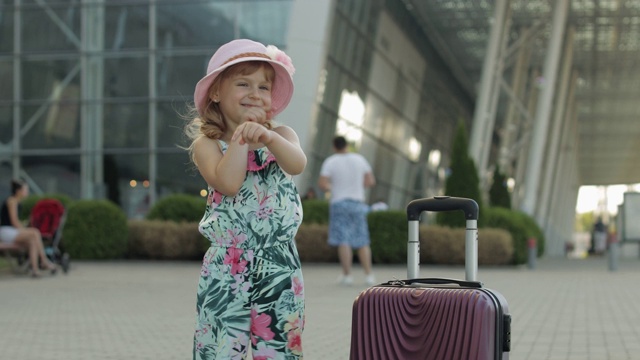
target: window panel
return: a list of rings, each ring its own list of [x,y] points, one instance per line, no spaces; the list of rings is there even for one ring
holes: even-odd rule
[[[2,11],[0,11],[0,54],[7,53],[12,53],[14,46],[13,38],[14,40],[14,23],[13,19],[14,15],[11,7],[1,5],[6,8]]]
[[[20,133],[22,134],[21,145],[22,149],[77,149],[80,145],[80,115],[79,90],[77,86],[70,85],[62,91],[60,96],[54,102],[35,105],[23,106],[22,111],[22,116],[20,127]]]
[[[63,92],[67,91],[70,85],[76,86],[78,90],[80,83],[80,68],[79,60],[75,59],[67,60],[46,60],[24,61],[22,65],[22,84],[23,98],[26,100],[46,100],[50,99],[55,100],[56,98],[66,96]]]
[[[13,106],[0,106],[0,144],[8,144],[13,137]]]
[[[211,54],[184,56],[171,55],[167,53],[160,53],[158,57],[157,66],[158,76],[156,77],[157,81],[157,90],[159,96],[186,96],[188,101],[192,101],[192,97],[194,92],[196,83],[206,74],[206,70]]]
[[[80,170],[79,166],[80,160],[80,155],[54,156],[22,156],[22,167],[30,179],[36,184],[31,186],[31,193],[59,193],[67,195],[74,199],[79,199],[81,186],[80,181]]]
[[[188,121],[187,119],[183,119],[182,115],[185,111],[184,105],[180,106],[178,104],[166,102],[159,105],[157,115],[157,139],[158,147],[164,147],[173,149],[177,149],[179,146],[186,147],[190,145],[190,141],[186,137],[184,133],[184,127]]]
[[[234,20],[232,15],[236,5],[232,2],[213,3],[201,2],[188,4],[174,2],[170,4],[158,4],[157,9],[157,21],[158,27],[157,32],[158,48],[167,50],[174,48],[195,47],[199,46],[209,48],[217,46],[235,38],[234,33]]]
[[[104,165],[105,186],[105,190],[107,198],[120,205],[129,218],[139,217],[148,211],[149,203],[149,158],[149,154],[106,154],[103,161]]]
[[[148,57],[143,57],[106,59],[104,62],[104,98],[140,97],[149,95],[149,90]]]
[[[242,2],[237,2],[237,8],[236,17],[240,26],[240,37],[251,38],[266,44],[273,44],[281,48],[286,44],[287,32],[291,11],[292,1],[246,1]]]
[[[13,99],[13,80],[14,74],[12,61],[0,61],[0,101],[7,101]],[[0,40],[2,36],[0,33]]]
[[[27,53],[32,52],[57,51],[78,51],[81,43],[80,24],[81,9],[79,5],[71,6],[63,6],[48,7],[45,9],[40,6],[35,7],[25,6],[22,11],[22,29],[23,51]]]
[[[117,51],[121,49],[144,48],[148,48],[149,44],[149,32],[148,28],[149,20],[149,9],[147,5],[142,6],[107,6],[105,9],[105,22],[104,45],[106,51]]]
[[[144,102],[142,103],[120,103],[108,104],[104,106],[103,139],[105,149],[112,148],[145,148],[149,146],[148,124],[149,120],[148,111],[148,104]]]
[[[186,151],[174,154],[158,154],[158,163],[157,186],[160,197],[173,193],[183,193],[191,195],[198,195],[202,190],[207,188],[207,184],[200,175],[196,167],[190,160]]]

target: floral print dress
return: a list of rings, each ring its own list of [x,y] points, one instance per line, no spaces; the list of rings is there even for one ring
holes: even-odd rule
[[[233,197],[225,196],[210,187],[206,210],[199,227],[200,232],[212,243],[203,260],[197,295],[197,310],[193,352],[193,359],[245,359],[250,345],[253,359],[302,359],[301,337],[304,325],[304,288],[299,256],[295,246],[294,237],[302,220],[302,209],[299,196],[292,178],[281,169],[267,148],[261,148],[249,152],[247,175],[239,192]],[[220,140],[223,154],[229,146]]]

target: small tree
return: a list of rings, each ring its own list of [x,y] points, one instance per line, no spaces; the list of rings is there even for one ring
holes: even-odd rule
[[[468,154],[468,142],[466,130],[464,122],[460,120],[453,140],[450,167],[450,173],[445,183],[445,195],[449,196],[469,198],[477,202],[480,209],[480,215],[482,218],[482,200],[480,195],[479,178],[477,170],[473,160]],[[450,227],[465,227],[465,220],[461,213],[457,211],[450,211],[437,213],[436,220],[437,224]],[[481,222],[478,218],[479,227]]]
[[[499,166],[496,165],[493,175],[493,182],[491,187],[489,191],[489,199],[491,206],[500,207],[511,209],[511,200],[509,192],[507,188],[507,184],[505,175],[500,172]]]

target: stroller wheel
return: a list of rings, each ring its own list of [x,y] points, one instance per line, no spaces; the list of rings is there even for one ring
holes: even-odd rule
[[[62,256],[61,260],[61,264],[63,271],[66,274],[68,272],[70,263],[70,257],[68,253],[64,253]]]

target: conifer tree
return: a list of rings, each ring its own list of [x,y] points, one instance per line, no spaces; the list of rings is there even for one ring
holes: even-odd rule
[[[511,201],[510,194],[507,188],[506,180],[506,176],[502,174],[498,165],[495,166],[493,177],[493,182],[491,187],[489,191],[489,199],[491,206],[497,207],[501,207],[511,209]]]
[[[480,194],[479,178],[477,170],[473,160],[468,153],[468,141],[467,134],[464,122],[460,119],[455,133],[452,145],[451,159],[449,173],[445,183],[445,191],[444,195],[456,197],[461,197],[473,199],[478,203],[480,210],[480,217],[482,217],[482,200]],[[439,212],[436,217],[436,221],[439,225],[453,227],[465,227],[466,223],[464,217],[460,211]],[[481,219],[478,220],[480,226]]]

